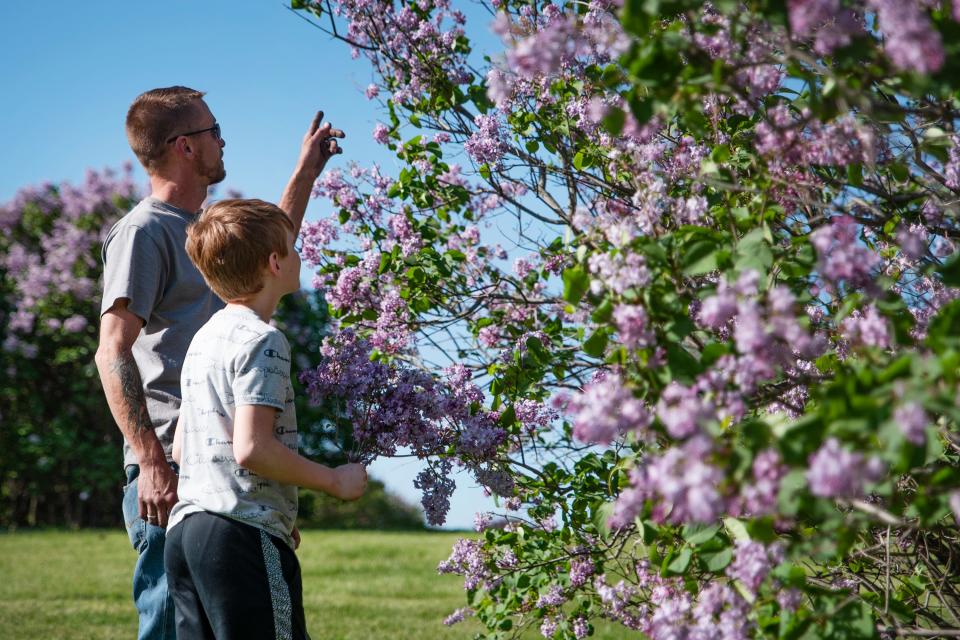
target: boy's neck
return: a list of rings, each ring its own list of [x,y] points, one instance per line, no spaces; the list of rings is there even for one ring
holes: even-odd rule
[[[239,300],[232,300],[226,304],[229,307],[239,307],[251,310],[264,322],[269,322],[276,310],[279,300],[283,296],[270,291],[265,288],[256,294],[247,298]]]

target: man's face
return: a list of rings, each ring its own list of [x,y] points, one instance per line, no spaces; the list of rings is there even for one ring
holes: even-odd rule
[[[223,148],[226,142],[221,138],[216,136],[212,130],[192,136],[191,147],[195,152],[194,159],[196,174],[206,181],[208,185],[216,184],[224,180],[226,175],[223,159]],[[217,121],[204,101],[200,100],[198,114],[191,126],[191,130],[202,130],[213,126]]]

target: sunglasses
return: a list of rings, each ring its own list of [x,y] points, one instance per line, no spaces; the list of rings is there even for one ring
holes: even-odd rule
[[[174,141],[178,138],[182,136],[186,137],[208,132],[212,132],[214,137],[219,141],[222,140],[221,133],[221,128],[218,122],[213,125],[213,126],[203,129],[184,133],[175,135],[166,140],[167,145],[168,144]]]

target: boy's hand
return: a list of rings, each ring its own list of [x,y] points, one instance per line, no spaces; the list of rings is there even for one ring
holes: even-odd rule
[[[334,496],[344,500],[355,500],[361,497],[365,491],[367,486],[367,473],[364,465],[357,463],[351,463],[334,468],[336,476],[335,489]]]

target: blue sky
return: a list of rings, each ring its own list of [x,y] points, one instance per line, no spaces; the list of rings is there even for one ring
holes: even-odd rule
[[[235,188],[248,196],[277,201],[294,164],[301,139],[316,109],[324,110],[329,121],[346,132],[343,154],[328,166],[344,166],[351,158],[364,166],[376,161],[393,175],[399,163],[370,137],[378,116],[377,105],[361,95],[373,77],[365,60],[352,60],[346,46],[333,40],[289,11],[281,0],[234,2],[222,0],[166,0],[162,2],[0,2],[0,82],[6,97],[0,104],[0,201],[8,201],[21,186],[50,180],[80,182],[88,168],[120,167],[125,161],[137,163],[126,142],[123,126],[126,110],[135,96],[149,88],[181,84],[207,92],[206,100],[223,129],[227,177],[220,189]],[[385,481],[390,489],[414,502],[420,499],[411,482],[420,467],[416,460],[378,460],[371,473]],[[466,476],[460,478],[447,526],[470,528],[475,510],[491,508],[491,504]],[[492,44],[486,29],[488,20],[468,1],[462,7],[476,28],[482,26],[485,47]],[[310,202],[307,219],[330,214],[326,201]],[[145,174],[137,167],[138,181],[146,185]]]

